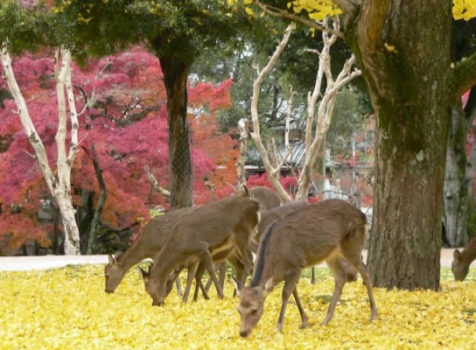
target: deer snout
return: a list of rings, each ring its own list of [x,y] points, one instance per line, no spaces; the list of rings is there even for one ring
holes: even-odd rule
[[[164,301],[157,301],[153,300],[152,305],[153,306],[162,306],[164,305]]]
[[[241,330],[240,332],[240,336],[243,337],[247,337],[251,332],[250,330]]]

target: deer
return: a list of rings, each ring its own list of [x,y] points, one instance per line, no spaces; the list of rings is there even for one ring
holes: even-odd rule
[[[298,210],[305,207],[309,205],[308,201],[301,200],[299,201],[292,201],[270,209],[260,211],[261,216],[257,231],[255,233],[252,238],[251,242],[251,249],[253,253],[256,253],[259,242],[262,235],[265,231],[268,226],[276,219]]]
[[[248,248],[248,242],[252,233],[256,228],[259,222],[259,203],[245,195],[235,195],[230,197],[212,202],[195,208],[177,223],[164,246],[157,254],[144,282],[146,290],[153,300],[152,305],[157,306],[163,306],[166,297],[170,290],[170,274],[180,266],[195,266],[194,269],[198,268],[198,264],[202,264],[209,271],[217,290],[218,298],[223,299],[223,291],[217,280],[215,275],[212,256],[228,250],[232,247],[244,262],[244,276],[251,267],[251,255]],[[188,289],[192,278],[190,274],[187,283]]]
[[[277,193],[273,190],[267,187],[263,186],[259,186],[248,189],[250,197],[254,199],[259,202],[260,206],[260,210],[266,210],[271,209],[277,207],[281,205],[281,200]]]
[[[303,200],[299,200],[282,204],[281,206],[270,209],[269,210],[261,211],[261,219],[259,223],[258,228],[250,243],[250,248],[252,252],[256,254],[258,245],[263,234],[268,226],[275,220],[296,211],[308,206],[309,202]],[[333,271],[340,272],[348,283],[357,280],[357,270],[343,258],[335,257],[331,259],[326,260],[326,263],[332,272]]]
[[[141,234],[131,247],[121,254],[109,255],[109,261],[105,268],[105,293],[114,293],[129,269],[143,260],[148,258],[153,259],[163,246],[167,240],[173,228],[179,220],[193,210],[193,208],[174,209],[164,215],[157,216],[148,222]],[[229,259],[237,272],[237,279],[241,278],[242,274],[243,266],[239,260],[235,257]],[[194,301],[197,300],[198,288],[200,288],[205,299],[209,299],[207,291],[202,284],[200,279],[196,278],[197,283],[194,295]],[[178,275],[185,266],[181,266],[177,270],[173,272],[173,277],[168,282],[168,287],[169,293],[172,286],[172,282],[176,280],[180,295],[181,294],[180,285],[177,280]],[[224,256],[216,256],[217,263],[231,256],[231,252]],[[187,302],[189,287],[183,295],[183,302]],[[139,268],[144,278],[145,271]],[[186,266],[192,268],[194,266]]]
[[[370,321],[378,318],[377,310],[367,269],[363,262],[361,253],[363,249],[366,219],[365,214],[347,202],[337,199],[329,199],[306,207],[278,219],[269,225],[260,242],[252,278],[249,286],[242,289],[238,308],[241,320],[240,336],[247,337],[260,320],[264,310],[264,304],[267,294],[280,282],[284,280],[281,308],[276,328],[281,332],[288,299],[293,294],[301,319],[301,328],[307,327],[308,319],[300,300],[297,289],[297,285],[303,268],[315,265],[326,260],[330,263],[331,270],[334,274],[335,286],[327,314],[321,325],[326,325],[331,321],[336,306],[347,278],[345,268],[342,264],[344,259],[354,267],[362,277],[368,296],[371,310]]]
[[[171,231],[178,221],[183,217],[188,215],[193,209],[191,208],[183,208],[170,211],[166,215],[157,216],[148,222],[141,234],[133,244],[124,253],[115,255],[109,255],[108,259],[109,261],[105,268],[105,293],[114,293],[129,269],[143,260],[147,258],[153,258],[161,249],[169,237]]]
[[[469,271],[469,268],[472,262],[472,261],[476,259],[476,236],[474,236],[469,242],[463,250],[464,251],[455,250],[453,253],[453,259],[451,268],[454,275],[456,281],[463,281],[466,277]]]

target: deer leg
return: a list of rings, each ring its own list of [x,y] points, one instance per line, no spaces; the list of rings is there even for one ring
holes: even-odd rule
[[[340,298],[343,288],[345,281],[339,274],[335,274],[334,276],[335,280],[335,286],[331,301],[325,318],[321,325],[327,325],[330,321],[332,319],[335,308],[337,303]]]
[[[276,327],[279,332],[282,332],[282,326],[287,304],[290,296],[294,291],[299,278],[300,271],[298,270],[297,272],[287,276],[286,280],[285,278],[285,283],[283,287],[282,294],[282,303],[280,312],[278,320],[277,327]]]
[[[182,300],[182,302],[187,303],[190,290],[191,286],[192,283],[196,273],[198,267],[198,263],[193,263],[195,264],[191,264],[188,266],[187,283],[184,294]]]
[[[218,270],[219,277],[218,281],[223,291],[224,288],[224,284],[226,275],[226,265],[223,261],[223,263],[218,264],[219,269]],[[209,277],[206,285],[204,288],[205,292],[207,293],[209,290],[213,282],[213,280],[210,275]]]
[[[370,321],[376,320],[378,318],[378,314],[375,301],[373,294],[372,288],[369,277],[367,268],[366,267],[362,261],[360,259],[360,264],[354,265],[359,272],[362,277],[367,290],[371,311]]]
[[[196,284],[195,285],[195,289],[194,293],[193,300],[195,303],[198,299],[198,295],[199,289],[201,290],[203,295],[206,300],[209,300],[209,297],[206,291],[205,291],[201,280],[204,272],[204,269],[203,264],[200,263],[197,270],[195,274],[195,280]]]
[[[368,294],[371,311],[370,321],[374,320],[378,318],[378,314],[374,297],[367,268],[363,262],[361,253],[362,249],[365,231],[365,228],[362,227],[357,229],[349,235],[346,239],[341,242],[341,250],[344,256],[357,270],[362,277],[365,286]]]
[[[315,268],[313,265],[311,268],[311,284],[315,285],[316,283],[316,279]]]
[[[180,281],[179,277],[178,275],[175,279],[175,281],[177,292],[180,296],[181,294],[182,296],[183,292]]]
[[[209,273],[215,285],[219,299],[223,299],[223,290],[221,289],[217,279],[212,259],[212,257],[208,249],[208,244],[205,243],[203,248],[200,252],[199,255],[201,263],[202,263]]]
[[[301,303],[297,290],[297,288],[296,286],[293,292],[293,295],[300,314],[302,323],[301,326],[301,328],[306,328],[308,325],[308,318]]]
[[[202,294],[205,300],[209,300],[211,298],[208,296],[208,292],[205,287],[204,287],[202,282],[200,278],[199,283],[200,290],[202,291]]]
[[[225,282],[226,274],[226,262],[222,262],[219,266],[219,283],[223,291]]]

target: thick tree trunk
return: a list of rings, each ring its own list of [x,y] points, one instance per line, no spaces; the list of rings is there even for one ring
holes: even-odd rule
[[[188,207],[192,205],[192,174],[190,150],[189,135],[189,128],[187,120],[187,78],[190,70],[191,64],[182,62],[172,58],[164,57],[160,57],[161,66],[164,76],[164,81],[167,93],[168,122],[169,126],[169,146],[170,168],[170,184],[169,188],[171,193],[170,202],[172,208]]]
[[[413,289],[418,288],[439,289],[441,234],[441,220],[443,213],[443,191],[447,138],[453,94],[451,90],[450,47],[451,3],[436,0],[396,1],[383,1],[378,4],[365,0],[359,11],[355,11],[355,2],[337,0],[346,12],[346,37],[360,61],[378,120],[376,175],[374,211],[368,258],[370,272],[374,285],[389,288]]]

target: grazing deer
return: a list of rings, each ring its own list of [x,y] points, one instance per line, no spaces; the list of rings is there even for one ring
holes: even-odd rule
[[[259,202],[260,206],[260,210],[267,210],[281,205],[281,200],[278,195],[275,191],[267,187],[263,186],[257,186],[248,190],[250,197],[254,199]]]
[[[114,292],[122,280],[127,271],[133,266],[147,258],[153,258],[160,250],[168,239],[173,228],[181,218],[188,215],[194,208],[183,208],[181,209],[173,210],[164,215],[158,216],[149,221],[140,235],[130,248],[123,253],[116,256],[109,255],[109,262],[105,268],[105,292],[110,293]]]
[[[463,281],[466,277],[469,271],[469,268],[472,262],[472,261],[476,259],[476,236],[474,236],[467,245],[462,252],[455,250],[453,254],[454,258],[452,262],[452,271],[454,275],[456,281]]]
[[[366,218],[362,212],[345,201],[334,199],[307,206],[307,207],[292,213],[273,222],[268,228],[261,240],[252,280],[249,286],[242,289],[238,309],[241,319],[240,336],[247,337],[256,325],[262,315],[266,295],[275,285],[284,280],[284,286],[282,292],[282,303],[277,325],[277,330],[282,331],[283,320],[288,300],[292,292],[300,314],[303,328],[307,326],[308,319],[299,298],[296,286],[303,268],[315,265],[325,260],[331,262],[330,266],[335,278],[335,289],[323,325],[327,324],[332,318],[334,310],[339,299],[347,277],[339,259],[343,257],[354,266],[361,275],[367,289],[371,310],[371,320],[377,319],[377,311],[366,266],[362,262],[361,252],[363,248]]]
[[[218,297],[223,298],[223,292],[217,281],[214,271],[212,256],[228,250],[232,247],[244,262],[245,272],[251,267],[251,262],[248,244],[252,231],[256,229],[259,221],[259,204],[246,196],[236,195],[212,202],[196,208],[178,222],[168,240],[154,259],[154,263],[150,269],[148,278],[144,280],[146,290],[153,299],[153,305],[162,305],[168,293],[168,279],[171,273],[179,266],[189,266],[200,263],[209,271],[218,292]]]
[[[261,212],[261,217],[258,229],[250,242],[250,248],[252,252],[256,253],[259,242],[267,227],[275,220],[296,211],[308,206],[309,202],[301,200],[299,201],[295,201],[289,202],[277,207]],[[331,270],[336,273],[340,272],[347,282],[351,282],[357,280],[357,270],[349,263],[344,258],[334,257],[335,258],[326,260],[326,263]]]

